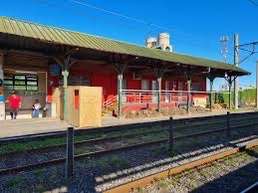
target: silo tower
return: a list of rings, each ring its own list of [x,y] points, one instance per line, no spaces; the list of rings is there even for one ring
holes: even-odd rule
[[[146,40],[146,47],[149,48],[156,48],[157,46],[157,38],[153,37],[148,37]]]
[[[164,33],[160,33],[158,37],[158,46],[161,50],[168,51],[173,51],[172,48],[172,46],[170,44],[170,37],[169,33],[163,32]]]

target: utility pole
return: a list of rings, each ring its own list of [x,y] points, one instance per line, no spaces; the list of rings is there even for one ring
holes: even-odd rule
[[[239,45],[239,38],[237,34],[236,33],[237,37],[235,38],[234,39],[234,63],[235,65],[238,64],[237,66],[245,61],[252,56],[258,53],[257,49],[258,41],[251,42]],[[256,66],[256,106],[258,109],[258,61],[257,59]],[[245,52],[248,53],[244,58],[240,60],[239,52],[240,50]],[[237,101],[238,103],[238,100]]]
[[[226,35],[222,35],[224,36],[221,36],[219,41],[221,46],[220,50],[223,60],[224,63],[228,63],[228,45],[229,37]],[[227,85],[227,82],[223,82],[222,84],[222,88],[223,88],[223,84]],[[227,87],[226,88],[227,90]]]
[[[238,34],[234,34],[234,65],[238,67],[239,67],[240,58],[239,45],[239,36]],[[239,81],[237,77],[234,82],[234,108],[237,109],[238,109],[238,95],[239,85]]]
[[[228,43],[229,37],[225,35],[224,35],[220,37],[221,49],[221,54],[223,58],[224,63],[227,63],[228,46]]]

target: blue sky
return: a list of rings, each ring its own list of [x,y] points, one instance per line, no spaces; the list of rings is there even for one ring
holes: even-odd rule
[[[146,37],[152,35],[165,31],[169,32],[171,36],[171,40],[176,52],[209,58],[218,60],[222,60],[219,39],[221,35],[229,35],[229,52],[228,56],[230,63],[233,58],[233,50],[232,46],[233,38],[233,34],[237,32],[240,36],[240,43],[247,43],[253,41],[258,41],[258,6],[253,5],[247,0],[196,0],[192,1],[170,0],[132,0],[128,1],[114,0],[16,0],[1,1],[0,12],[2,16],[8,16],[45,24],[107,37],[137,44],[143,45]],[[117,12],[151,23],[166,27],[167,29],[158,29],[152,26],[131,20],[124,19],[120,17],[108,14],[101,11],[77,4],[74,1],[84,2],[105,9]],[[255,83],[255,62],[258,58],[258,53],[240,65],[242,67],[253,73],[252,76],[246,77],[240,79],[241,85],[246,86]],[[241,51],[242,58],[247,54]]]

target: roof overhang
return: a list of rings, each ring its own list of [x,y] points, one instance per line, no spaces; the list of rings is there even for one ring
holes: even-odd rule
[[[205,74],[212,73],[218,77],[224,77],[225,75],[238,76],[249,75],[250,73],[242,69],[232,65],[216,61],[185,55],[167,52],[155,49],[147,48],[130,44],[93,36],[86,34],[74,32],[33,23],[16,20],[8,18],[0,17],[0,49],[11,50],[13,49],[18,50],[25,50],[42,53],[47,56],[53,56],[67,53],[72,50],[76,50],[73,53],[73,57],[77,59],[92,59],[109,61],[111,56],[115,56],[119,55],[120,63],[125,62],[133,63],[133,65],[146,66],[155,64],[159,66],[166,66],[169,70],[186,69],[190,69],[194,71],[202,72]]]

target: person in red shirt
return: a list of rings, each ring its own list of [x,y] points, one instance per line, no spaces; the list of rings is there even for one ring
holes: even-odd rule
[[[13,119],[11,120],[16,119],[18,112],[21,107],[21,97],[16,94],[16,91],[12,91],[12,93],[8,98],[7,103],[9,104],[11,119]]]

